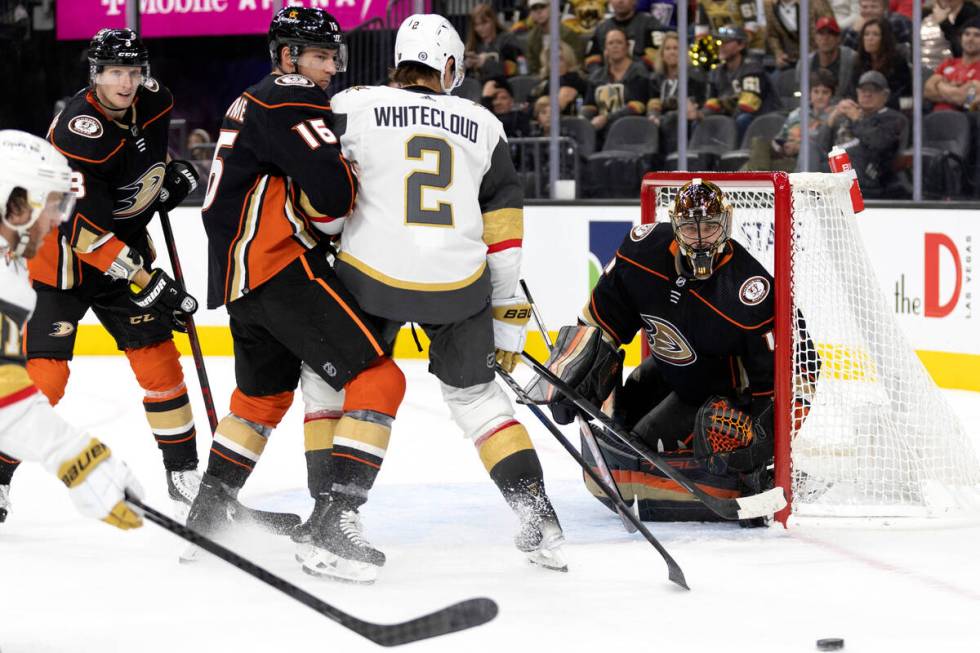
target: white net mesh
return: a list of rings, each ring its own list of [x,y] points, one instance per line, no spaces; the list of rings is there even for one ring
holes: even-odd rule
[[[901,331],[883,295],[854,220],[849,194],[850,179],[828,174],[791,174],[793,234],[789,237],[792,305],[803,315],[810,340],[793,333],[794,360],[805,360],[814,346],[822,364],[816,384],[794,373],[791,430],[793,509],[795,515],[856,517],[945,516],[980,510],[980,463],[964,430]],[[739,181],[737,174],[723,181],[711,176],[723,189],[734,210],[733,237],[772,272],[776,240],[774,184]],[[682,180],[649,180],[656,188],[656,221],[669,220],[667,212]]]

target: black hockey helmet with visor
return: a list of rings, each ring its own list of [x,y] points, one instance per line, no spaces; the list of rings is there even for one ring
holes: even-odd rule
[[[94,85],[99,82],[99,76],[107,66],[138,67],[140,71],[140,84],[145,84],[150,75],[149,53],[145,45],[136,33],[129,29],[117,29],[103,28],[91,40],[88,52],[88,56],[90,75],[90,83]]]
[[[675,199],[673,208],[669,213],[679,253],[688,259],[694,279],[708,279],[713,271],[715,256],[722,252],[730,236],[732,211],[731,207],[724,202],[723,192],[715,183],[695,178],[680,188]]]
[[[299,7],[283,7],[274,16],[268,32],[268,43],[273,64],[277,66],[281,64],[280,53],[283,46],[289,46],[290,57],[294,66],[305,47],[314,47],[336,51],[336,71],[340,73],[346,70],[348,57],[346,44],[339,24],[335,18],[322,9]]]

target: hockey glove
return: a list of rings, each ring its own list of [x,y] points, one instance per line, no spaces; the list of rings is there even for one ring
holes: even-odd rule
[[[507,372],[512,372],[520,359],[520,353],[524,348],[527,324],[531,316],[531,306],[523,296],[492,301],[493,326],[496,362]]]
[[[149,283],[141,289],[134,284],[130,284],[131,300],[138,306],[153,313],[168,322],[172,329],[183,333],[187,333],[187,318],[198,309],[198,301],[179,287],[175,280],[160,269],[153,269],[151,274]]]
[[[123,530],[138,528],[143,524],[141,516],[132,510],[125,501],[126,492],[140,499],[144,491],[125,463],[112,456],[110,448],[93,437],[77,455],[63,462],[58,469],[58,476],[69,489],[69,494],[78,511],[85,516],[98,519]]]
[[[191,163],[181,160],[172,160],[167,164],[162,188],[159,197],[160,204],[168,212],[175,208],[191,193],[198,187],[199,175]]]

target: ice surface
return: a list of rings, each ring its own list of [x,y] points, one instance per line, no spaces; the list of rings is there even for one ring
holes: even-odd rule
[[[749,651],[753,653],[814,651],[817,638],[843,637],[847,652],[977,651],[975,618],[980,612],[980,567],[976,554],[980,527],[926,528],[896,520],[887,528],[743,530],[734,525],[652,524],[648,525],[683,568],[693,591],[687,593],[668,582],[662,558],[638,535],[628,535],[615,517],[585,492],[577,466],[527,411],[518,407],[518,416],[529,428],[543,461],[548,486],[567,533],[568,575],[530,567],[511,542],[517,523],[487,477],[471,444],[460,437],[423,362],[401,361],[410,381],[407,397],[397,420],[385,466],[363,515],[368,536],[389,558],[375,587],[346,586],[308,577],[298,570],[289,541],[265,535],[241,544],[242,554],[361,619],[385,623],[407,619],[468,597],[490,596],[501,605],[498,619],[477,629],[411,645],[409,650],[477,653],[484,651],[600,651],[628,645],[646,651]],[[184,543],[152,524],[127,534],[76,515],[61,484],[31,464],[17,471],[12,492],[13,512],[0,529],[0,652],[5,653],[151,651],[178,653],[378,650],[376,646],[215,558],[192,565],[176,564]],[[160,458],[145,421],[139,390],[123,357],[75,359],[66,397],[58,411],[106,440],[134,469],[147,489],[147,503],[169,510]],[[274,435],[242,497],[249,505],[308,513],[312,505],[305,488],[301,404],[297,402]],[[207,365],[220,415],[225,412],[234,380],[230,358],[211,358]],[[980,413],[980,395],[951,391],[947,394],[960,416]],[[184,362],[199,427],[206,435],[207,423],[190,360]],[[209,440],[198,439],[203,468]],[[977,439],[977,424],[968,420],[967,427]]]

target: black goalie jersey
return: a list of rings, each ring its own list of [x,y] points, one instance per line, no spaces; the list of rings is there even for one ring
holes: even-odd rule
[[[773,351],[774,301],[772,293],[772,278],[760,263],[735,241],[730,241],[709,279],[701,281],[678,274],[675,262],[677,248],[671,224],[663,223],[655,225],[641,225],[633,229],[617,251],[614,263],[598,281],[583,316],[586,321],[599,327],[622,343],[630,342],[641,328],[664,381],[684,400],[692,404],[699,404],[712,394],[754,399],[772,396],[774,367]]]
[[[149,260],[151,248],[145,228],[153,216],[164,179],[170,118],[173,101],[172,93],[151,78],[138,87],[133,104],[121,119],[115,120],[106,115],[90,89],[83,90],[70,99],[66,107],[53,121],[48,137],[57,150],[66,156],[73,171],[73,186],[77,199],[74,215],[48,236],[38,254],[29,264],[32,279],[57,288],[72,288],[83,282],[86,275],[99,276],[107,270],[125,244]]]
[[[320,223],[320,230],[328,231],[324,224],[343,218],[353,207],[357,186],[356,177],[340,151],[327,94],[302,74],[270,74],[240,95],[227,110],[218,139],[203,210],[204,224],[209,243],[208,307],[212,308],[235,300],[262,284],[306,251],[317,245],[319,236],[312,223]]]

